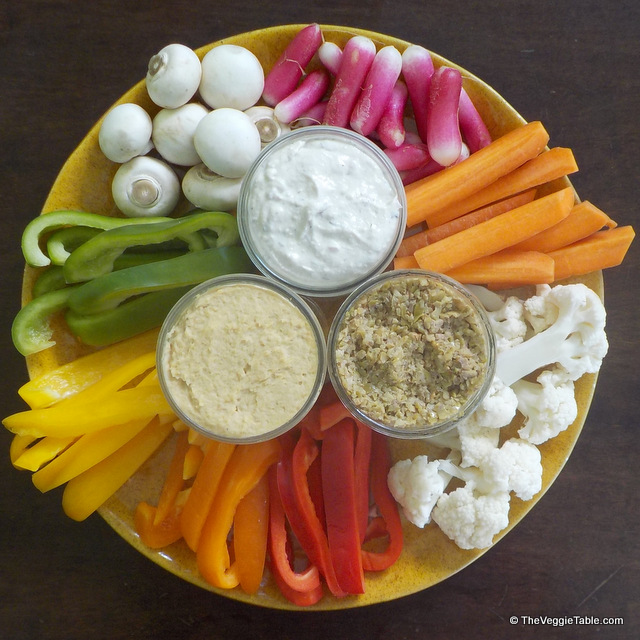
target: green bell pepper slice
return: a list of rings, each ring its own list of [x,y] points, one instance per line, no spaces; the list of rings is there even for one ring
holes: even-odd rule
[[[11,330],[12,340],[15,347],[24,357],[56,345],[52,338],[53,332],[49,322],[51,315],[67,308],[69,298],[75,287],[65,287],[61,289],[49,291],[32,300],[26,305],[21,308],[14,318]]]
[[[177,239],[185,241],[192,252],[205,249],[212,241],[206,241],[200,231],[215,232],[217,239],[214,243],[216,247],[232,246],[238,242],[239,234],[235,217],[231,214],[219,212],[198,212],[183,217],[149,225],[145,224],[109,229],[84,243],[71,254],[64,264],[64,271],[66,282],[73,283],[89,280],[113,271],[115,260],[126,250],[134,247],[164,243]]]
[[[165,317],[177,301],[192,287],[188,286],[158,291],[142,295],[104,313],[84,315],[68,309],[65,315],[65,319],[72,333],[83,343],[91,346],[100,347],[110,345],[161,325]]]
[[[64,227],[87,227],[102,230],[108,230],[129,225],[152,224],[173,219],[166,217],[132,218],[121,218],[81,211],[71,210],[60,210],[42,214],[28,223],[22,234],[22,251],[27,264],[34,267],[48,266],[51,262],[50,258],[44,253],[40,246],[41,239],[49,233]]]
[[[112,271],[83,284],[74,290],[69,299],[69,307],[76,313],[85,315],[106,312],[116,307],[131,297],[160,290],[196,284],[222,274],[251,271],[253,265],[243,247],[239,246],[230,246],[202,250],[165,260]]]

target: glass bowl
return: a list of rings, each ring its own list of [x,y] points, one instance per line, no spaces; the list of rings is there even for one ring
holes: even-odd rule
[[[161,388],[176,415],[188,425],[207,436],[221,441],[245,444],[271,439],[293,428],[312,408],[324,384],[326,368],[326,348],[323,330],[316,316],[304,300],[285,287],[263,276],[251,274],[233,274],[214,278],[195,287],[182,297],[168,315],[159,333],[157,351],[157,369]]]
[[[480,404],[490,388],[495,372],[495,340],[489,321],[482,306],[471,293],[455,280],[439,274],[413,269],[386,272],[365,282],[344,301],[334,319],[328,337],[329,376],[340,399],[356,418],[380,433],[397,438],[423,438],[444,433],[469,416]]]
[[[290,287],[302,295],[333,297],[347,294],[366,279],[382,271],[390,264],[403,237],[406,223],[406,198],[400,175],[381,149],[368,139],[350,130],[322,125],[297,129],[279,138],[264,149],[244,177],[237,206],[238,226],[243,245],[258,269],[264,274]]]

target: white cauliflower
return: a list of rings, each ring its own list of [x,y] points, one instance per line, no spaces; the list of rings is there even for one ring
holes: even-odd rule
[[[388,473],[388,486],[395,499],[401,507],[406,518],[415,525],[421,528],[430,522],[432,509],[445,490],[451,478],[448,474],[440,472],[440,466],[441,460],[430,461],[426,455],[420,455],[410,460],[403,460],[394,464]]]
[[[583,284],[557,285],[558,286],[538,285],[536,294],[524,302],[526,317],[535,332],[533,336],[498,354],[496,375],[508,386],[541,368],[555,364],[562,366],[572,380],[576,380],[584,374],[597,372],[608,349],[605,328],[606,313],[603,303],[595,292]]]
[[[474,466],[492,450],[498,446],[500,434],[500,429],[510,424],[516,413],[518,401],[515,392],[496,377],[493,381],[488,393],[474,413],[457,426],[462,456],[461,466]]]
[[[518,432],[521,438],[536,445],[541,444],[554,437],[569,427],[577,417],[578,409],[575,397],[574,382],[567,375],[563,369],[556,367],[542,372],[537,378],[536,382],[525,380],[518,381],[512,385],[518,399],[518,410],[525,416],[525,422]]]
[[[473,483],[468,483],[463,487],[458,488],[451,493],[442,495],[433,511],[433,519],[444,533],[462,549],[486,548],[492,544],[494,536],[508,526],[509,520],[510,495],[504,491],[492,494],[483,494],[476,491]]]
[[[501,352],[523,342],[528,332],[528,326],[525,320],[525,308],[522,300],[514,296],[509,296],[500,308],[492,311],[487,311],[487,315],[489,319],[494,332],[497,352]]]

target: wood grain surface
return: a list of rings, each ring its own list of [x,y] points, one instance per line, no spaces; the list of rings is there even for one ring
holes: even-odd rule
[[[581,437],[558,480],[522,523],[474,564],[435,587],[397,601],[337,613],[281,612],[234,602],[199,589],[158,568],[123,541],[97,514],[80,525],[63,516],[59,493],[40,495],[27,474],[13,469],[8,456],[10,434],[0,431],[0,637],[13,640],[138,639],[336,639],[399,640],[419,638],[636,638],[640,636],[640,521],[638,505],[639,402],[638,243],[622,266],[604,273],[610,350],[602,368],[594,400]],[[2,416],[24,408],[16,389],[28,379],[24,360],[11,345],[10,326],[19,305],[23,264],[19,238],[26,223],[38,213],[63,162],[94,123],[120,95],[142,78],[150,55],[175,40],[195,48],[230,35],[277,24],[317,22],[366,28],[418,43],[472,71],[500,92],[525,118],[543,120],[554,145],[572,147],[581,170],[572,180],[582,198],[590,200],[620,222],[640,228],[638,152],[640,145],[640,5],[632,0],[604,3],[593,0],[498,0],[338,2],[204,2],[128,1],[92,2],[30,0],[0,3],[0,259]],[[606,625],[603,618],[622,617],[623,625]]]

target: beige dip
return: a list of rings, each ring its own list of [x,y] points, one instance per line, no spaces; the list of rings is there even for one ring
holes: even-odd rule
[[[318,369],[318,347],[310,322],[296,306],[275,291],[253,283],[232,283],[201,292],[182,313],[168,333],[162,363],[165,374],[165,383],[173,401],[191,421],[213,437],[234,438],[254,437],[273,431],[292,419],[304,405],[313,391]]]

